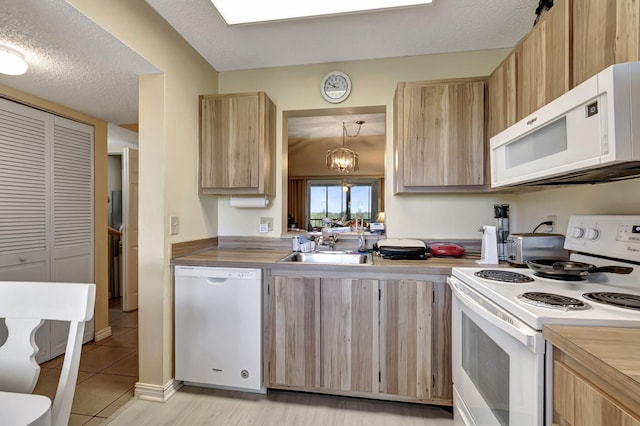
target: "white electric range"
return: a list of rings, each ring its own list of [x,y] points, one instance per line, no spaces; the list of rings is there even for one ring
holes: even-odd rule
[[[569,260],[597,266],[625,266],[633,269],[630,274],[591,273],[581,277],[573,274],[560,280],[538,276],[533,270],[498,267],[454,268],[449,283],[453,293],[452,324],[452,359],[454,390],[454,421],[460,425],[551,425],[551,352],[542,335],[543,324],[554,324],[624,327],[640,327],[640,216],[571,216],[564,248],[573,251]],[[624,305],[616,306],[593,300],[591,294]]]

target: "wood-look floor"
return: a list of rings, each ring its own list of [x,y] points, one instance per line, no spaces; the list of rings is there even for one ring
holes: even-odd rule
[[[160,403],[134,399],[104,423],[114,426],[134,424],[138,426],[185,425],[232,425],[325,426],[355,425],[370,426],[415,425],[428,426],[453,425],[452,415],[446,410],[438,407],[422,405],[303,393],[271,390],[265,395],[226,391],[194,387],[184,387],[165,403]]]

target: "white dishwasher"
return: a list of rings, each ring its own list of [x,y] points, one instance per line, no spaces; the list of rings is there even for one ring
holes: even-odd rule
[[[175,266],[175,378],[188,384],[229,389],[266,393],[266,389],[262,385],[262,315],[261,270],[186,266]]]

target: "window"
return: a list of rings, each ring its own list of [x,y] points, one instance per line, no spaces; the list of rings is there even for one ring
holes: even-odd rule
[[[364,219],[368,223],[374,218],[380,210],[379,199],[380,179],[332,179],[330,180],[308,180],[308,186],[309,202],[308,211],[311,227],[321,227],[323,218],[329,218],[335,221],[343,219],[350,220],[358,217]]]

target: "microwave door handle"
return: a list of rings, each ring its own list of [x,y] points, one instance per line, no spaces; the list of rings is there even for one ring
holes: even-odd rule
[[[480,304],[468,296],[458,288],[462,283],[454,277],[448,277],[447,280],[455,296],[464,304],[475,313],[493,325],[497,327],[537,353],[545,353],[544,342],[541,333],[531,329],[519,320],[490,302],[486,302],[494,307],[496,312],[500,312],[500,316],[488,310]]]

